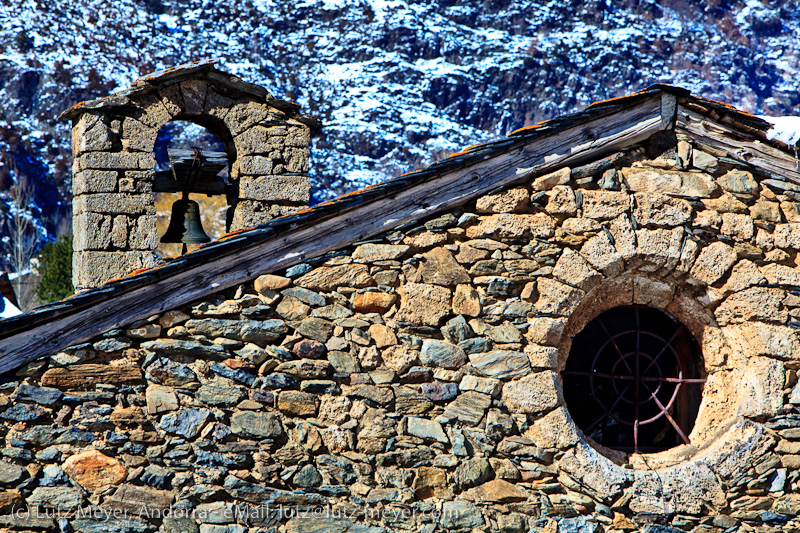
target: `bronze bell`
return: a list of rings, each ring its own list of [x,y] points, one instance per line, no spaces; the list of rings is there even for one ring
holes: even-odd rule
[[[199,206],[197,202],[185,198],[181,198],[174,203],[172,207],[172,213],[169,226],[167,230],[160,240],[163,243],[177,243],[192,244],[207,243],[211,240],[204,231],[201,224]]]

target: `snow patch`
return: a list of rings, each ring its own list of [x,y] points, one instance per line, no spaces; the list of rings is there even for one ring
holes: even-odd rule
[[[10,318],[18,315],[22,314],[22,311],[14,305],[5,297],[0,297],[0,319]]]
[[[760,116],[758,117],[773,125],[767,133],[767,138],[770,140],[776,139],[784,143],[789,146],[797,145],[800,140],[800,116],[784,116],[780,117]]]

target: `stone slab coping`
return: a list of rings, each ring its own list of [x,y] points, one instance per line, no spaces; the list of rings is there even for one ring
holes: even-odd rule
[[[265,88],[253,83],[245,81],[235,76],[218,69],[219,60],[213,58],[179,65],[149,74],[136,80],[129,88],[98,99],[78,103],[68,108],[59,115],[59,120],[66,120],[75,118],[86,111],[104,108],[133,108],[132,98],[155,90],[159,87],[191,79],[197,79],[209,81],[236,92],[248,95],[259,101],[265,102],[276,108],[291,114],[314,129],[319,129],[321,124],[318,118],[299,113],[300,104],[274,97]]]

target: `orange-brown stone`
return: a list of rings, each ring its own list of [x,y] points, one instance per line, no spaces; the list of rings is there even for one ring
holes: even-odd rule
[[[87,490],[92,491],[119,484],[127,478],[127,469],[119,460],[107,456],[96,450],[88,450],[72,456],[67,459],[62,466],[63,470],[76,482]]]
[[[353,304],[356,311],[364,313],[383,313],[389,310],[396,300],[396,295],[380,292],[364,292],[356,295]]]
[[[500,479],[495,479],[464,492],[461,496],[467,500],[491,502],[500,502],[505,503],[510,502],[523,501],[527,500],[528,496],[527,492],[522,488],[516,485]]]
[[[0,512],[4,512],[11,511],[16,508],[21,508],[24,504],[24,500],[20,491],[15,489],[11,489],[6,491],[0,491]]]
[[[144,381],[141,369],[135,362],[126,360],[115,364],[78,364],[67,367],[52,368],[47,370],[43,375],[41,381],[42,386],[58,388],[64,390],[91,390],[99,383],[125,385],[138,384]]]

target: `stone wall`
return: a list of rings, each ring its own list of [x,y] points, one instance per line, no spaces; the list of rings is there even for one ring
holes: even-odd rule
[[[800,195],[783,181],[761,178],[683,140],[649,145],[580,168],[560,170],[507,191],[486,195],[462,208],[282,272],[270,273],[191,306],[166,312],[26,366],[0,386],[0,417],[5,420],[0,468],[0,531],[47,530],[200,532],[204,533],[433,531],[570,532],[629,531],[669,532],[788,531],[800,528],[800,386],[796,385],[800,348],[795,329],[800,308],[798,256],[800,249]],[[640,302],[663,310],[687,325],[701,346],[708,380],[691,444],[654,454],[626,456],[606,450],[585,438],[572,422],[561,395],[560,378],[572,336],[605,308]]]
[[[172,120],[189,120],[205,126],[223,142],[229,159],[231,185],[226,194],[230,207],[226,226],[230,231],[251,227],[276,217],[293,213],[308,204],[310,184],[308,177],[310,127],[300,119],[297,109],[274,105],[273,101],[236,90],[236,84],[244,83],[215,71],[216,75],[195,74],[196,79],[138,82],[126,93],[110,96],[100,104],[74,108],[68,112],[73,121],[73,222],[74,242],[73,283],[76,289],[95,287],[138,269],[155,266],[158,241],[153,190],[156,162],[153,151],[158,130]]]

